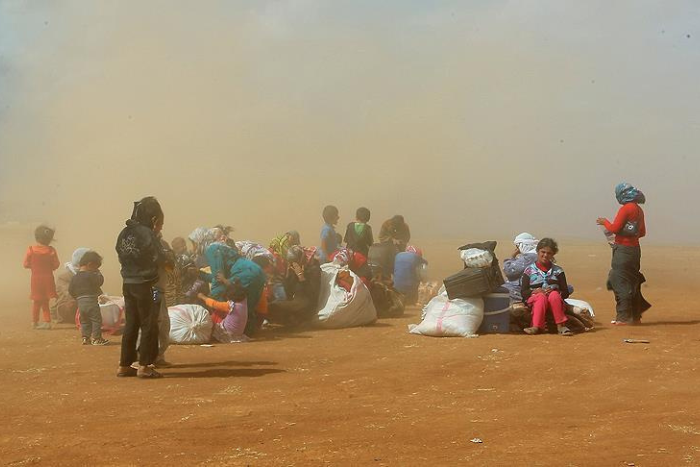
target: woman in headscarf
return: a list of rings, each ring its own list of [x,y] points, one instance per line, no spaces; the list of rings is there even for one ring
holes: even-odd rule
[[[188,238],[192,244],[192,257],[197,267],[204,267],[206,262],[204,255],[206,248],[212,241],[212,230],[205,227],[198,227],[189,234]]]
[[[78,271],[80,267],[79,263],[83,256],[90,248],[79,248],[74,251],[70,262],[65,263],[64,270],[57,274],[56,279],[56,284],[57,298],[51,309],[51,317],[58,323],[74,323],[77,309],[77,303],[73,297],[68,292],[70,283],[73,277]]]
[[[300,244],[300,234],[296,231],[290,231],[277,237],[273,238],[269,245],[269,250],[273,256],[274,273],[271,281],[272,297],[271,301],[287,299],[286,293],[284,285],[288,267],[287,260],[287,256],[289,249]]]
[[[380,230],[379,239],[379,243],[392,242],[396,247],[396,253],[405,251],[411,236],[409,227],[406,223],[403,216],[399,215],[396,215],[383,223]]]
[[[609,232],[615,235],[615,240],[612,246],[612,260],[607,285],[609,290],[613,290],[616,302],[616,317],[611,324],[618,325],[639,324],[643,313],[652,306],[643,298],[641,291],[641,285],[646,279],[640,271],[641,251],[639,239],[646,235],[644,213],[640,205],[645,203],[645,196],[641,191],[628,183],[620,183],[615,188],[616,199],[621,206],[613,222],[609,222],[606,218],[598,218],[596,222]]]
[[[289,264],[285,278],[286,300],[278,300],[269,304],[269,313],[268,318],[271,322],[294,326],[309,320],[317,311],[320,289],[321,273],[318,252],[313,248],[304,248],[298,245],[289,248],[286,259]]]
[[[503,269],[507,280],[503,286],[509,290],[510,296],[514,303],[518,303],[522,301],[521,288],[520,280],[526,267],[534,263],[537,259],[537,255],[536,248],[538,243],[538,239],[527,232],[523,232],[515,237],[513,242],[516,247],[510,258],[504,260],[504,264]]]

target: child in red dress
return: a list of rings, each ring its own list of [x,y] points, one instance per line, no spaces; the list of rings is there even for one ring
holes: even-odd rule
[[[50,244],[53,240],[55,231],[47,226],[41,225],[35,229],[35,237],[37,244],[29,247],[24,257],[24,268],[31,270],[31,291],[30,298],[33,302],[32,316],[33,328],[46,330],[51,328],[51,320],[49,306],[50,299],[57,297],[53,271],[59,267],[60,263],[56,250]],[[43,310],[43,322],[39,323],[39,312]]]

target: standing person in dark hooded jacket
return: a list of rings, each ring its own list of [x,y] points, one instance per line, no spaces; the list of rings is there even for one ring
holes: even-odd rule
[[[616,317],[612,324],[617,325],[640,324],[642,314],[652,306],[642,297],[641,286],[646,280],[641,271],[641,250],[639,239],[646,235],[644,212],[639,204],[645,204],[645,196],[641,191],[628,183],[619,183],[614,190],[618,203],[622,205],[612,223],[605,218],[597,218],[597,224],[603,226],[609,232],[615,234],[615,239],[612,248],[612,260],[607,285],[609,290],[614,292],[616,303]]]
[[[120,365],[117,373],[118,377],[135,376],[142,378],[157,378],[163,376],[150,366],[155,363],[158,353],[158,320],[161,297],[156,285],[159,278],[158,271],[164,260],[162,248],[158,235],[164,223],[164,214],[158,201],[153,197],[146,197],[135,204],[131,219],[126,221],[126,226],[118,236],[116,249],[121,266],[121,274],[123,278],[123,291],[125,303],[125,327],[122,339]],[[140,329],[141,337],[138,353],[139,369],[135,370],[130,365],[138,359],[136,345]]]

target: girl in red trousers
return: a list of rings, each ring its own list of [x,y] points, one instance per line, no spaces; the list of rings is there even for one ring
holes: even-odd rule
[[[41,224],[35,231],[36,245],[29,246],[24,258],[24,268],[31,270],[31,292],[30,297],[33,302],[32,315],[33,329],[46,330],[51,329],[51,322],[49,304],[50,299],[57,297],[53,271],[59,267],[60,263],[56,250],[49,244],[53,241],[55,230]],[[39,316],[41,310],[43,314],[43,322],[39,324]]]

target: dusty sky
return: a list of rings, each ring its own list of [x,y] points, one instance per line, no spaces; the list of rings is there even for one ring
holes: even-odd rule
[[[160,198],[166,212],[166,236],[184,235],[198,224],[228,223],[237,227],[236,238],[268,239],[274,234],[297,227],[312,245],[321,226],[320,211],[325,204],[339,205],[343,227],[361,204],[371,208],[375,229],[387,217],[402,212],[418,237],[474,238],[486,235],[504,239],[524,230],[537,234],[602,239],[594,219],[615,214],[614,184],[625,179],[646,191],[649,242],[696,243],[700,217],[692,211],[700,169],[700,3],[693,1],[377,1],[125,1],[113,2],[0,0],[0,221],[49,222],[58,227],[58,237],[74,245],[112,244],[135,199],[151,194]]]

